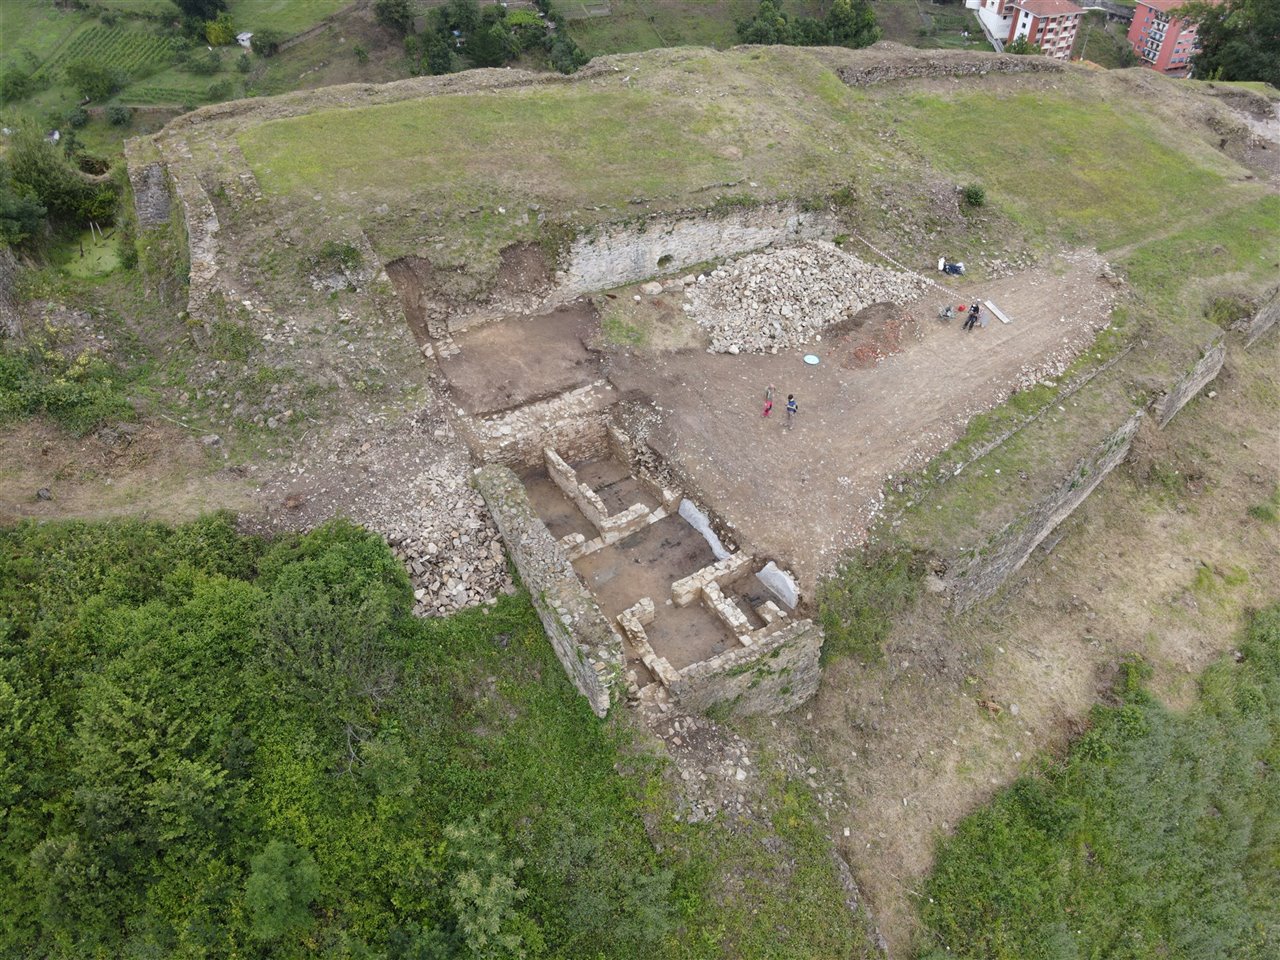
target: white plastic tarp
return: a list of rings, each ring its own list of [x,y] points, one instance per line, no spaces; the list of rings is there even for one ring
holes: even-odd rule
[[[717,560],[722,560],[731,555],[725,548],[712,528],[708,517],[689,499],[682,499],[677,513],[705,538]]]
[[[799,599],[798,589],[794,580],[789,574],[777,567],[771,560],[765,567],[756,574],[757,579],[790,609],[795,609]]]

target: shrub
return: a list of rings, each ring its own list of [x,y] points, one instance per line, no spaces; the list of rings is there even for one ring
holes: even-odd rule
[[[366,48],[361,44],[357,43],[353,48],[352,52],[357,62],[362,65],[368,63],[369,59],[369,54]]]
[[[255,32],[251,40],[252,48],[263,56],[268,58],[277,54],[286,36],[280,31],[268,28]]]
[[[123,126],[127,125],[131,122],[133,113],[132,108],[124,105],[117,104],[108,107],[106,114],[109,123],[114,126]]]
[[[250,72],[252,68],[252,63],[250,58],[247,53],[241,53],[236,60],[236,70],[242,74]]]
[[[0,245],[9,246],[16,246],[37,235],[46,215],[46,208],[35,199],[16,190],[10,180],[7,166],[0,161]]]
[[[207,41],[214,46],[222,46],[234,43],[237,31],[230,13],[223,11],[216,18],[205,23],[204,30]]]
[[[1025,55],[1038,55],[1042,53],[1042,49],[1038,46],[1032,43],[1025,37],[1020,37],[1005,46],[1004,52],[1012,54]]]
[[[971,184],[964,187],[962,191],[962,199],[965,206],[971,208],[979,208],[984,206],[986,201],[985,193],[985,189],[979,185]]]
[[[17,66],[10,66],[0,73],[0,103],[7,103],[24,98],[35,89],[35,84],[30,74]]]
[[[457,67],[457,58],[452,49],[442,36],[437,35],[428,43],[425,54],[422,59],[422,72],[432,75],[443,75],[454,71]]]
[[[191,73],[201,76],[210,76],[219,72],[222,67],[222,62],[218,53],[212,50],[191,58],[185,66]]]
[[[105,100],[121,88],[123,79],[120,73],[109,66],[98,64],[88,59],[82,59],[70,63],[65,69],[66,78],[73,88],[83,97],[93,100]]]
[[[378,23],[402,36],[411,33],[413,29],[414,14],[408,0],[376,0],[374,7],[375,17]]]
[[[256,939],[271,942],[290,934],[296,935],[314,923],[309,907],[319,890],[320,872],[310,853],[290,844],[273,839],[262,853],[251,860],[251,872],[245,884],[245,897],[252,919],[252,933]]]
[[[77,106],[69,110],[64,120],[68,126],[78,129],[84,127],[89,121],[90,117],[87,111],[83,107]]]
[[[132,419],[132,407],[117,385],[115,372],[101,357],[87,350],[70,359],[42,343],[33,341],[25,349],[0,352],[0,421],[44,413],[76,434],[86,434],[109,420]]]
[[[558,35],[552,45],[550,53],[550,60],[553,67],[558,71],[564,74],[571,74],[590,61],[590,58],[572,38],[566,35]]]
[[[22,127],[11,137],[7,158],[14,188],[24,195],[35,199],[46,208],[52,218],[66,222],[82,222],[88,219],[109,221],[116,205],[117,189],[113,183],[90,184],[58,149],[45,141],[38,128],[29,124]]]

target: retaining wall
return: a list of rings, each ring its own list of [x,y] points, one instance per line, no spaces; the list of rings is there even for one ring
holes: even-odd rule
[[[961,612],[995,593],[1004,582],[1025,563],[1037,545],[1077,508],[1097,486],[1127,455],[1144,413],[1139,410],[1130,417],[1090,454],[1079,461],[1054,491],[995,536],[986,547],[955,565],[947,580],[947,586],[957,612]]]
[[[1152,406],[1157,425],[1161,428],[1165,427],[1188,402],[1220,373],[1226,354],[1225,337],[1218,336],[1202,350],[1200,358],[1186,374],[1172,385]]]
[[[1245,347],[1249,348],[1280,321],[1280,289],[1271,296],[1271,299],[1253,316],[1235,327],[1243,334]]]
[[[748,647],[736,647],[711,659],[691,665],[679,671],[669,689],[683,709],[703,711],[719,706],[738,716],[778,714],[797,708],[809,700],[816,692],[821,676],[820,655],[823,639],[821,628],[809,620],[800,620],[778,630]]]
[[[21,337],[23,330],[22,318],[18,307],[15,291],[20,268],[16,258],[8,247],[0,247],[0,336],[15,338]]]
[[[606,429],[607,412],[617,396],[605,382],[601,381],[493,417],[472,420],[463,427],[478,460],[523,468],[544,464],[544,449],[557,450],[566,460],[575,462],[602,458],[610,447]]]
[[[643,280],[657,275],[677,273],[699,263],[734,256],[774,244],[826,236],[835,232],[835,222],[828,211],[804,211],[794,204],[772,204],[723,212],[701,211],[651,217],[639,224],[606,224],[583,233],[571,242],[557,278],[557,292],[566,299]]]
[[[491,464],[476,471],[474,481],[485,500],[532,601],[557,656],[574,686],[587,698],[594,713],[604,717],[613,702],[615,690],[623,688],[623,643],[575,572],[570,561],[534,510],[522,483],[509,468]]]

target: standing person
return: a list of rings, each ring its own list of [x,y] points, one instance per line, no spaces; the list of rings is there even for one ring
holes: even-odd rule
[[[969,331],[976,325],[979,319],[981,307],[979,302],[976,300],[970,305],[968,317],[964,325],[964,330]]]
[[[786,427],[789,431],[793,428],[796,415],[798,412],[798,404],[793,395],[789,394],[787,399],[786,410]]]
[[[773,407],[773,397],[775,389],[773,385],[769,385],[766,389],[765,393],[764,402],[763,417],[768,418]]]

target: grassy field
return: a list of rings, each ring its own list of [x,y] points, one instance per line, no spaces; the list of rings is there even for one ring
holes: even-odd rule
[[[1199,703],[1184,715],[1170,711],[1145,692],[1137,665],[1125,672],[1120,706],[1095,710],[1092,726],[1062,762],[1045,758],[1038,773],[1020,779],[982,810],[965,820],[944,846],[920,900],[928,934],[921,956],[1034,960],[1076,956],[1127,958],[1160,957],[1231,957],[1240,960],[1272,958],[1280,938],[1280,887],[1274,881],[1280,854],[1280,779],[1273,774],[1280,752],[1280,606],[1257,614],[1239,646],[1240,655],[1211,667],[1201,679]]]
[[[1019,93],[996,97],[983,95],[915,96],[895,108],[904,115],[904,127],[937,163],[959,175],[978,173],[989,195],[1031,232],[1056,231],[1069,242],[1096,243],[1103,252],[1149,235],[1153,225],[1182,219],[1191,211],[1219,201],[1237,168],[1231,161],[1188,143],[1175,147],[1166,128],[1158,128],[1137,109],[1114,101],[1101,110],[1096,98],[1065,93]]]
[[[0,7],[0,65],[8,66],[14,64],[29,68],[36,66],[52,54],[64,40],[77,30],[86,20],[85,15],[77,11],[57,9],[49,0],[6,0]]]
[[[558,6],[569,16],[569,32],[590,56],[595,56],[673,46],[710,46],[722,49],[739,43],[734,24],[753,15],[759,6],[758,0],[610,0],[607,4],[571,0]],[[790,0],[784,6],[791,15],[819,15],[821,8],[820,0]],[[610,10],[607,15],[587,16],[590,10],[601,10],[605,5]]]

